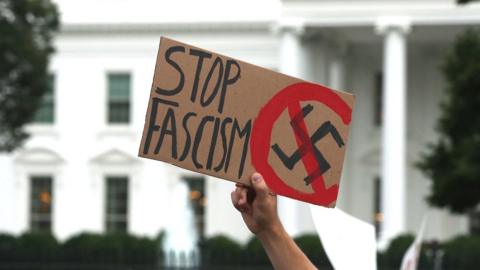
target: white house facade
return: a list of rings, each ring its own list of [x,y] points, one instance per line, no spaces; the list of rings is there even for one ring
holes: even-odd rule
[[[0,232],[18,234],[28,231],[52,231],[61,241],[81,232],[96,232],[123,231],[142,236],[154,236],[171,225],[171,219],[179,213],[178,193],[172,192],[179,183],[186,182],[189,188],[184,198],[192,201],[194,222],[200,234],[206,236],[224,234],[243,242],[251,236],[230,201],[231,183],[206,177],[159,162],[138,158],[137,154],[152,80],[159,38],[163,35],[265,67],[356,94],[356,101],[347,153],[337,206],[353,216],[377,225],[380,245],[400,233],[416,232],[425,213],[430,214],[426,238],[443,240],[468,231],[468,218],[429,207],[425,200],[430,184],[414,165],[429,143],[437,138],[434,128],[445,85],[439,68],[456,35],[469,27],[480,24],[480,4],[459,6],[452,0],[414,0],[368,1],[357,0],[315,1],[311,0],[221,1],[86,0],[82,1],[57,0],[63,24],[55,40],[56,52],[50,62],[52,89],[36,121],[27,127],[32,136],[23,147],[10,154],[0,154]],[[314,232],[314,228],[308,207],[304,204],[281,198],[279,208],[284,224],[292,235]]]

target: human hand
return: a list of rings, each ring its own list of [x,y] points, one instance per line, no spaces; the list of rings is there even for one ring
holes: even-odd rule
[[[284,229],[279,219],[277,211],[277,200],[276,195],[270,192],[262,176],[258,173],[254,173],[251,178],[252,188],[238,183],[235,190],[231,194],[232,203],[237,210],[241,212],[242,217],[245,223],[252,233],[256,234],[274,267],[277,270],[304,269],[313,270],[317,269],[300,249]]]
[[[277,199],[274,193],[270,192],[262,176],[258,173],[254,173],[251,178],[252,188],[238,183],[235,190],[231,194],[232,203],[236,209],[240,212],[245,223],[251,232],[257,235],[274,231],[274,230],[282,227],[277,212]]]

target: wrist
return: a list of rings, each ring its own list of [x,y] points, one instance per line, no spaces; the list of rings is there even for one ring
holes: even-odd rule
[[[257,234],[258,239],[263,243],[266,244],[269,242],[276,241],[274,240],[282,239],[286,233],[285,229],[284,229],[282,224],[279,222],[275,222],[273,225],[268,228],[265,229],[258,233]]]

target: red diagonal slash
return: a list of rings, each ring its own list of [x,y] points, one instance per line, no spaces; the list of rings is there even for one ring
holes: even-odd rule
[[[316,193],[321,194],[325,197],[325,201],[334,201],[338,192],[338,185],[333,185],[327,189],[324,182],[323,176],[318,173],[314,173],[319,171],[318,164],[315,158],[314,146],[313,143],[308,135],[309,133],[303,117],[298,122],[298,127],[302,130],[299,132],[295,132],[294,131],[297,145],[300,149],[305,144],[306,154],[302,156],[302,162],[308,175],[314,175],[314,180],[313,178],[311,183],[312,188]],[[291,119],[292,119],[301,112],[300,102],[293,102],[288,105],[288,111]]]
[[[306,193],[295,189],[288,185],[286,181],[279,176],[268,162],[271,146],[271,138],[273,127],[283,111],[288,108],[290,117],[300,111],[300,102],[309,101],[315,101],[319,102],[330,109],[341,118],[344,125],[349,125],[351,121],[351,107],[337,94],[328,88],[315,84],[302,82],[288,86],[280,91],[275,95],[261,108],[253,125],[250,146],[251,160],[256,170],[263,175],[267,184],[272,191],[278,194],[319,205],[328,206],[335,202],[338,192],[338,185],[331,186],[327,190],[322,176],[311,183],[314,193]],[[311,142],[307,142],[307,138],[300,138],[296,137],[297,144],[310,143],[309,154],[302,156],[302,161],[308,173],[315,169],[317,164],[313,152],[313,146]],[[300,124],[305,134],[308,134],[304,121]]]

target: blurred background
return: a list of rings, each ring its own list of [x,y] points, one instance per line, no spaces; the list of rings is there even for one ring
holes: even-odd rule
[[[426,213],[429,219],[419,269],[473,269],[480,264],[480,167],[480,37],[477,28],[480,23],[480,2],[447,0],[265,0],[261,1],[191,0],[161,1],[149,0],[0,0],[0,269],[272,269],[259,243],[246,228],[230,201],[233,184],[177,168],[166,164],[137,157],[160,37],[165,36],[274,70],[356,94],[356,101],[337,207],[362,220],[375,225],[379,251],[377,257],[380,269],[398,269],[402,257]],[[311,259],[323,269],[331,269],[315,230],[307,205],[281,197],[278,208],[285,227]]]

